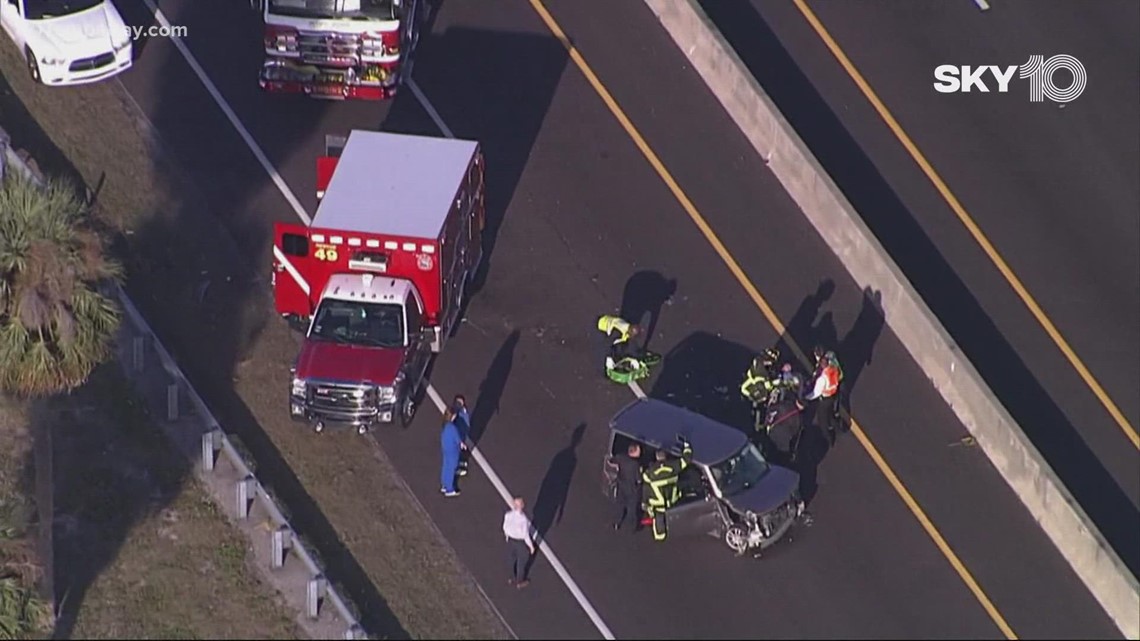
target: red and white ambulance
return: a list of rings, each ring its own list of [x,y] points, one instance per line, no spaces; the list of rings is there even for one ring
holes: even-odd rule
[[[427,3],[420,0],[251,0],[251,4],[262,16],[264,23],[264,59],[259,79],[262,89],[274,93],[302,93],[311,97],[338,100],[351,99],[382,100],[394,95],[398,87],[411,73],[413,54],[426,18]]]
[[[293,367],[288,406],[292,418],[309,423],[318,432],[335,425],[351,425],[363,434],[374,424],[398,421],[408,426],[426,388],[425,374],[432,356],[439,352],[459,321],[465,294],[482,260],[484,219],[484,160],[478,142],[355,130],[347,138],[326,136],[326,154],[317,162],[319,205],[310,225],[275,224],[273,282],[276,311],[304,331],[304,340]]]

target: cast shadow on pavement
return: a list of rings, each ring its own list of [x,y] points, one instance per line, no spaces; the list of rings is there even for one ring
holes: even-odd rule
[[[685,338],[665,355],[649,396],[679,406],[738,429],[751,436],[752,430],[751,405],[740,394],[739,387],[755,353],[751,348],[725,339],[708,332],[698,331]]]
[[[472,283],[471,293],[478,293],[486,285],[498,235],[535,141],[568,61],[568,55],[562,45],[550,35],[496,31],[449,25],[441,34],[424,35],[416,57],[414,79],[456,137],[479,141],[486,159],[486,223],[483,233],[484,251],[483,262]],[[410,105],[399,105],[401,100],[412,100],[411,90],[403,89],[406,98],[397,98],[396,108],[409,109]],[[394,115],[384,122],[384,129],[399,127],[399,122]]]
[[[642,347],[647,350],[654,336],[663,306],[669,303],[677,288],[677,279],[668,279],[658,271],[644,270],[634,273],[627,281],[624,288],[619,316],[632,323],[640,325],[644,329]],[[645,316],[649,317],[646,323]]]
[[[836,351],[844,371],[844,379],[840,389],[840,409],[845,421],[850,421],[853,392],[861,375],[867,366],[871,364],[875,345],[882,334],[885,323],[881,292],[866,286],[863,291],[862,301],[860,311],[850,329],[836,345]]]
[[[587,426],[586,423],[579,423],[572,432],[569,443],[554,456],[544,477],[534,501],[532,523],[539,537],[545,538],[554,525],[561,523],[564,514],[572,480],[578,463],[577,447],[581,444]]]
[[[494,415],[499,411],[499,404],[513,365],[514,352],[522,334],[516,328],[504,341],[496,353],[479,387],[478,394],[470,413],[471,424],[469,434],[470,440],[477,445]]]
[[[1085,442],[1077,429],[1040,383],[939,250],[802,71],[771,28],[750,2],[720,2],[703,0],[701,6],[849,200],[985,380],[1135,576],[1140,574],[1140,520],[1129,498]]]

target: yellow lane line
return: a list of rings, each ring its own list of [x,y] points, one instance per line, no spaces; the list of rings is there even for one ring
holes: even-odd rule
[[[1127,419],[1063,337],[1060,332],[1011,269],[934,169],[822,24],[804,0],[794,0],[795,5],[851,78],[924,173],[1029,310],[1135,447],[1140,449],[1140,435]]]
[[[540,0],[529,0],[530,4],[553,34],[564,46],[575,64],[701,232],[777,333],[781,335],[786,334],[786,328],[703,217],[600,80]],[[1016,635],[961,561],[852,416],[851,430],[870,457],[993,621],[1008,639],[1017,639]],[[789,342],[797,358],[803,362],[809,362],[799,345],[789,338]]]

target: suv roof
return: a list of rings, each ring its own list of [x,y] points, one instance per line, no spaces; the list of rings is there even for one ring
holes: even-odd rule
[[[702,465],[715,465],[738,453],[748,442],[747,436],[741,431],[686,409],[655,399],[643,398],[634,401],[618,412],[610,421],[610,429],[658,449],[676,450],[676,435],[681,434],[690,441],[693,451],[693,460]]]

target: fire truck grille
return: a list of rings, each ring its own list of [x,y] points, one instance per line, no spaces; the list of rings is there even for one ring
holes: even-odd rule
[[[315,410],[324,410],[334,412],[349,412],[375,406],[375,389],[364,386],[341,384],[317,381],[308,384],[308,394],[311,407]]]
[[[361,38],[354,34],[340,34],[333,32],[300,32],[298,42],[302,61],[309,64],[353,67],[360,62]]]

